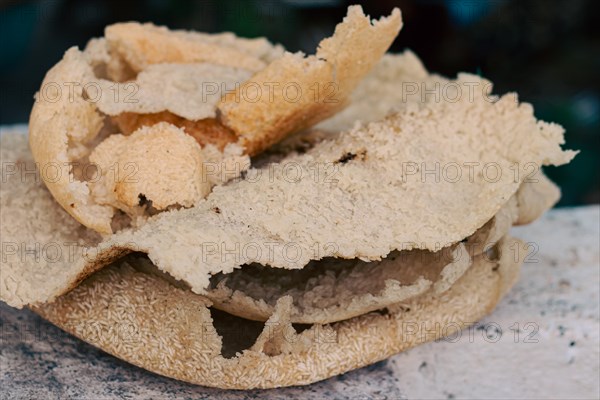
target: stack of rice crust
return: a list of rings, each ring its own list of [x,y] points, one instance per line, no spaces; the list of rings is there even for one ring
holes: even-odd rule
[[[322,41],[315,55],[291,54],[265,40],[170,30],[149,24],[127,23],[107,26],[104,38],[91,40],[83,52],[73,47],[47,75],[36,98],[27,135],[20,131],[2,133],[1,234],[4,242],[1,269],[1,300],[16,308],[28,307],[68,332],[120,358],[154,372],[200,385],[242,389],[306,384],[375,362],[418,344],[455,333],[490,312],[515,281],[529,246],[507,234],[511,226],[533,222],[559,199],[559,189],[544,176],[541,166],[567,164],[576,152],[562,150],[563,128],[535,119],[531,105],[518,102],[516,94],[493,96],[491,83],[477,75],[461,74],[454,80],[428,73],[414,53],[384,54],[402,26],[399,10],[373,22],[355,5],[331,37]]]

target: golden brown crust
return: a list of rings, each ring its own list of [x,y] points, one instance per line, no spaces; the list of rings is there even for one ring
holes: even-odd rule
[[[93,66],[99,66],[108,55],[101,52],[102,41],[88,47],[89,53],[83,53],[74,48],[68,50],[62,60],[48,72],[37,95],[30,119],[30,146],[40,171],[58,170],[55,175],[39,174],[58,203],[80,223],[102,234],[112,234],[113,218],[118,209],[128,212],[128,218],[142,224],[147,216],[141,208],[131,209],[131,202],[116,206],[103,195],[99,199],[95,196],[98,186],[95,182],[105,179],[111,168],[99,170],[88,161],[95,148],[106,140],[115,138],[114,126],[105,123],[106,116],[97,106],[101,103],[90,99],[89,87],[100,88],[96,94],[102,99],[112,99],[112,93],[109,89],[114,83],[94,76]],[[202,145],[203,160],[220,168],[233,164],[238,174],[249,166],[249,157],[241,155],[241,148],[234,143],[234,135],[212,118],[194,122],[173,115],[172,119],[189,129],[189,133]],[[210,176],[207,181],[213,186],[228,180]],[[165,204],[182,204],[176,196],[164,199]],[[192,163],[186,175],[201,171]],[[163,166],[168,170],[177,172],[178,164]],[[192,199],[188,196],[185,203],[189,206],[202,197]],[[195,191],[198,195],[205,196],[208,190]],[[136,160],[123,160],[131,167]],[[151,177],[149,182],[141,182],[142,186],[153,184]],[[166,119],[172,114],[165,111]],[[174,187],[171,193],[177,193]],[[185,158],[185,151],[180,155]],[[80,169],[86,173],[80,174]],[[169,191],[163,191],[167,196]]]
[[[240,137],[240,143],[251,156],[259,153],[289,134],[310,126],[332,115],[346,106],[349,96],[358,83],[370,70],[387,50],[397,35],[402,25],[399,9],[394,9],[390,16],[371,23],[370,18],[364,15],[360,6],[350,6],[345,20],[337,26],[333,36],[322,41],[315,55],[306,57],[299,53],[295,54],[287,53],[256,74],[236,90],[225,95],[218,106],[222,116],[222,122]]]
[[[30,118],[31,145],[35,160],[44,165],[58,163],[61,168],[60,179],[52,181],[42,176],[57,201],[78,221],[101,234],[111,234],[113,227],[124,227],[112,222],[119,209],[127,213],[130,220],[142,223],[148,217],[143,210],[128,211],[131,206],[108,204],[95,198],[89,180],[80,178],[68,163],[77,163],[82,168],[88,168],[87,157],[102,140],[113,133],[114,126],[105,123],[106,116],[112,116],[127,134],[142,126],[150,126],[161,120],[182,128],[200,144],[208,162],[238,168],[247,168],[249,158],[240,156],[256,154],[290,133],[308,126],[329,116],[343,105],[352,89],[386,50],[400,28],[399,10],[395,10],[389,18],[381,20],[372,26],[359,7],[351,7],[345,22],[339,25],[333,38],[324,40],[317,54],[308,61],[298,56],[294,67],[278,64],[284,51],[263,39],[242,39],[230,34],[209,35],[195,32],[173,31],[149,24],[129,23],[110,25],[106,30],[106,38],[92,39],[83,53],[74,48],[70,49],[62,60],[47,73]],[[252,72],[260,71],[256,79],[276,79],[280,66],[293,74],[281,76],[285,82],[296,79],[304,80],[302,90],[308,92],[310,83],[322,84],[333,81],[340,86],[339,102],[333,105],[303,101],[290,107],[277,96],[274,102],[268,102],[254,114],[246,112],[255,109],[256,103],[243,98],[233,112],[231,103],[224,107],[222,115],[216,104],[227,90],[247,80]],[[368,54],[369,63],[354,62],[354,45],[362,49],[359,58]],[[303,65],[310,62],[315,73],[306,76]],[[128,77],[136,80],[118,84],[107,79],[124,80]],[[260,113],[274,116],[275,122],[259,117]],[[223,183],[228,179],[210,179],[211,185]],[[212,83],[214,87],[210,90],[204,88],[204,83]],[[177,203],[177,198],[165,199],[168,204]],[[330,57],[328,62],[316,59],[321,56]],[[237,149],[244,147],[247,153],[240,155]]]
[[[181,129],[164,122],[149,126],[144,126],[130,135],[111,135],[96,147],[88,158],[100,171],[104,171],[99,179],[91,184],[93,196],[102,204],[109,204],[116,208],[121,208],[129,214],[135,214],[133,208],[147,204],[158,210],[164,210],[172,206],[192,207],[197,200],[206,196],[210,190],[210,183],[205,179],[203,154],[199,145]]]
[[[93,73],[83,56],[76,48],[71,48],[65,54],[64,58],[48,72],[36,97],[29,121],[29,144],[35,160],[41,171],[55,164],[59,169],[58,178],[42,173],[41,177],[58,203],[77,220],[99,233],[111,233],[110,222],[113,212],[112,207],[96,204],[91,197],[88,183],[75,179],[71,166],[77,159],[71,155],[69,146],[73,142],[85,143],[93,140],[99,133],[103,125],[103,117],[97,110],[94,104],[85,100],[83,85],[93,78]],[[73,83],[77,83],[70,94],[69,89]]]
[[[206,62],[223,65],[239,67],[254,71],[260,70],[266,66],[266,62],[257,55],[238,47],[230,46],[224,46],[224,43],[216,43],[207,36],[203,36],[192,32],[170,31],[164,27],[159,27],[149,23],[143,24],[135,22],[113,24],[105,28],[105,34],[110,50],[120,55],[134,71],[139,72],[149,65],[163,63],[191,63]]]
[[[186,133],[194,138],[203,147],[209,144],[215,145],[219,150],[223,150],[227,144],[234,143],[237,141],[237,136],[229,129],[223,125],[215,118],[208,118],[195,121],[191,121],[167,111],[163,112],[150,114],[124,113],[120,114],[112,118],[122,132],[127,135],[143,126],[151,126],[160,122],[167,122],[183,129]]]

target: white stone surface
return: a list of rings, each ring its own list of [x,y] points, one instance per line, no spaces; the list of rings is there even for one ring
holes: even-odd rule
[[[596,399],[600,398],[599,331],[600,207],[553,210],[531,225],[512,229],[512,234],[529,243],[528,258],[522,268],[521,279],[493,313],[475,326],[462,332],[461,336],[423,345],[391,359],[389,363],[403,394],[409,398],[433,398]]]
[[[520,281],[492,314],[458,336],[421,346],[369,367],[305,387],[240,392],[219,390],[190,385],[152,374],[114,358],[66,334],[27,311],[19,311],[0,304],[1,339],[0,362],[0,399],[36,398],[41,399],[62,398],[97,399],[129,398],[136,399],[205,398],[238,399],[336,398],[343,399],[449,398],[510,399],[600,399],[600,326],[599,303],[600,263],[600,206],[578,208],[554,210],[530,226],[515,228],[512,234],[530,243],[528,260],[524,266]]]

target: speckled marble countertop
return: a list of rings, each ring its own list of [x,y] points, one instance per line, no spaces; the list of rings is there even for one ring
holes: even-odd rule
[[[520,281],[493,313],[475,326],[450,339],[423,345],[380,363],[305,387],[239,392],[198,387],[155,375],[121,361],[65,333],[28,311],[13,309],[0,303],[1,343],[0,358],[1,376],[0,387],[1,399],[41,399],[66,398],[89,399],[169,399],[173,398],[266,399],[306,398],[365,399],[428,398],[529,398],[600,399],[600,317],[599,313],[600,255],[600,206],[581,208],[554,210],[532,225],[513,229],[512,234],[532,244]]]

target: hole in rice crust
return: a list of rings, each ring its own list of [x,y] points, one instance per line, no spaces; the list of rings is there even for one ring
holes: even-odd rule
[[[243,351],[253,346],[265,326],[263,322],[253,321],[238,317],[232,315],[223,311],[212,308],[209,308],[216,332],[222,337],[222,348],[221,353],[224,358],[232,358]]]

